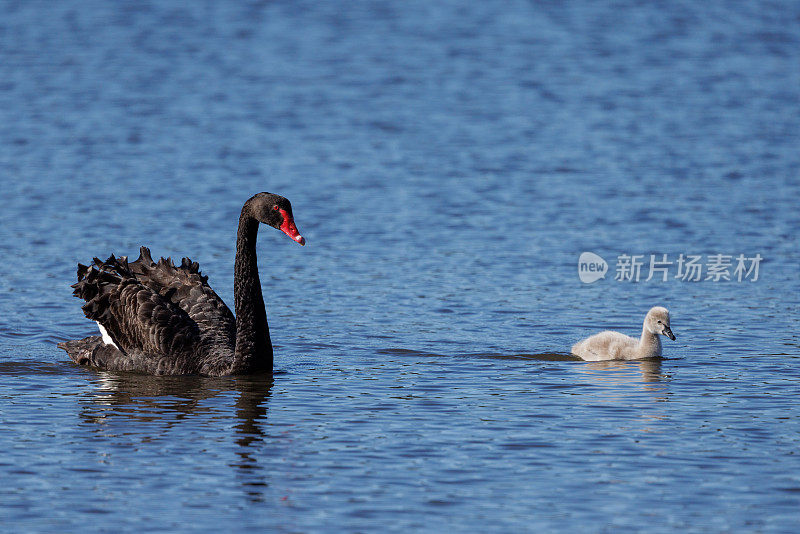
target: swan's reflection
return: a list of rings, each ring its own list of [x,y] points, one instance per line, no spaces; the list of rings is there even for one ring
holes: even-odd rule
[[[96,389],[87,397],[80,415],[82,420],[92,424],[96,432],[116,437],[119,429],[112,424],[120,418],[140,424],[157,423],[162,432],[187,423],[193,419],[204,425],[222,417],[228,418],[225,402],[206,402],[211,399],[236,394],[236,399],[233,408],[235,413],[234,436],[237,459],[231,466],[239,470],[242,485],[251,501],[263,500],[262,490],[267,484],[264,470],[258,463],[258,455],[254,453],[257,444],[265,438],[264,425],[267,417],[268,402],[274,382],[272,375],[258,375],[243,377],[212,378],[193,376],[156,376],[98,371],[91,376]],[[152,426],[142,427],[143,434],[152,431]],[[125,433],[130,434],[130,427],[125,427]],[[152,436],[144,436],[147,442]]]
[[[232,464],[239,469],[242,474],[242,483],[251,502],[260,502],[264,500],[262,490],[267,486],[265,469],[258,462],[258,456],[253,454],[256,449],[257,444],[264,441],[265,434],[263,426],[267,416],[267,405],[266,400],[270,395],[274,383],[271,375],[237,377],[235,380],[239,394],[235,404],[237,422],[235,426],[237,437],[235,441],[238,446],[236,453],[239,457],[238,463]]]

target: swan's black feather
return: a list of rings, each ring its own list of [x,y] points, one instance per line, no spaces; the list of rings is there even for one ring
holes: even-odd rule
[[[86,301],[82,308],[86,317],[100,323],[107,331],[117,347],[87,337],[81,346],[61,345],[76,362],[109,369],[139,370],[156,374],[172,374],[179,370],[183,373],[222,374],[230,372],[235,340],[235,320],[232,313],[207,283],[207,278],[200,274],[198,264],[185,258],[180,268],[164,257],[157,263],[153,262],[147,247],[142,247],[139,259],[129,264],[126,257],[117,258],[113,255],[104,261],[94,258],[92,267],[78,266],[78,283],[73,285],[74,295]]]
[[[139,258],[127,266],[141,283],[173,302],[184,311],[197,323],[203,338],[203,343],[212,346],[227,346],[232,349],[235,343],[236,327],[234,315],[222,300],[208,284],[208,277],[201,274],[198,262],[193,262],[188,258],[183,258],[182,265],[176,268],[170,259],[161,258],[158,263],[153,262],[148,247],[141,247]]]

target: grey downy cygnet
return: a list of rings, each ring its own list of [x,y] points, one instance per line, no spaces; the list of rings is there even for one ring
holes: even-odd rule
[[[666,308],[658,306],[652,308],[647,314],[644,321],[641,337],[636,339],[615,331],[606,331],[596,334],[577,343],[572,347],[572,353],[586,361],[621,360],[631,360],[649,358],[657,358],[662,356],[662,348],[659,335],[664,335],[675,341],[675,337],[670,328],[670,317],[669,312]]]

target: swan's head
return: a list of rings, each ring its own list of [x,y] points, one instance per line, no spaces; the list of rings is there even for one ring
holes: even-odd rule
[[[301,245],[305,245],[305,239],[300,235],[293,218],[291,203],[285,197],[265,192],[254,195],[245,203],[249,205],[252,216],[260,222],[266,224],[282,231],[295,241]]]
[[[668,337],[672,340],[676,339],[675,335],[671,332],[669,311],[663,307],[653,307],[648,313],[645,319],[645,327],[652,333],[659,335],[664,335]]]

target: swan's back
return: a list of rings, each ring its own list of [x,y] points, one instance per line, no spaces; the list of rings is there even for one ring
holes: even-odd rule
[[[78,283],[73,285],[74,295],[86,301],[82,308],[86,317],[97,322],[108,339],[97,336],[59,344],[76,363],[114,370],[133,370],[156,374],[180,374],[193,373],[216,375],[229,373],[233,363],[236,327],[234,316],[207,283],[207,277],[201,275],[198,264],[185,257],[180,267],[174,266],[170,260],[162,258],[158,263],[153,262],[148,249],[142,246],[139,259],[129,264],[126,257],[116,258],[112,256],[104,262],[96,258],[90,267],[78,265]]]
[[[129,264],[130,271],[142,284],[174,303],[185,312],[198,326],[203,344],[212,347],[229,347],[232,351],[235,345],[236,327],[234,315],[223,301],[208,284],[208,278],[200,272],[198,263],[184,257],[180,266],[176,267],[170,259],[161,258],[157,263],[153,261],[149,249],[141,246],[139,259]]]

